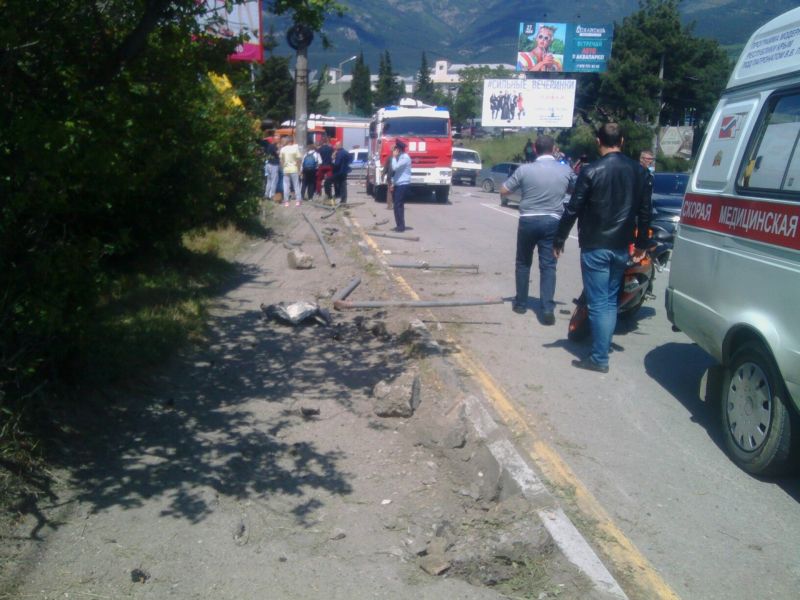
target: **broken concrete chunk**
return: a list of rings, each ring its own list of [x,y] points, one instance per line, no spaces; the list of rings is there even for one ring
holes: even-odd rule
[[[404,344],[411,345],[410,353],[415,356],[425,356],[433,354],[437,354],[441,352],[441,345],[434,339],[426,325],[420,319],[413,319],[409,323],[406,329],[400,336],[399,341]]]
[[[433,555],[429,555],[422,558],[420,562],[420,566],[427,574],[434,576],[438,576],[447,571],[451,567],[450,563],[441,556]]]
[[[313,257],[296,248],[290,251],[287,256],[289,267],[293,269],[311,269],[313,266]]]
[[[308,320],[313,320],[320,324],[327,326],[331,325],[332,319],[329,312],[313,303],[301,301],[286,305],[284,302],[267,306],[262,303],[260,307],[262,311],[268,319],[292,325],[298,325]]]
[[[381,381],[374,387],[373,394],[375,398],[374,411],[377,416],[384,417],[399,417],[406,418],[411,417],[421,401],[421,387],[419,374],[416,369],[410,369],[391,382]]]

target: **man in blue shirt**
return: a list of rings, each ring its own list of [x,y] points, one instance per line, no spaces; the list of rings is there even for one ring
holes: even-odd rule
[[[393,172],[392,179],[392,187],[391,191],[394,204],[393,208],[396,225],[393,231],[404,232],[406,228],[404,216],[404,201],[411,179],[411,160],[409,156],[406,152],[407,144],[403,141],[398,139],[393,150],[392,167]]]

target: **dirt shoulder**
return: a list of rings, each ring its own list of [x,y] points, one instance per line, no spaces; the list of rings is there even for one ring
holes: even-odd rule
[[[75,434],[61,449],[47,493],[35,494],[4,517],[14,525],[0,549],[0,598],[298,598],[575,598],[602,597],[560,552],[538,519],[534,507],[509,485],[464,417],[464,401],[472,390],[449,366],[447,345],[404,333],[416,315],[413,310],[334,312],[331,326],[310,323],[295,327],[267,319],[259,306],[305,300],[330,309],[334,292],[360,276],[359,298],[392,299],[403,295],[345,216],[309,207],[274,207],[275,236],[254,242],[240,259],[239,281],[215,306],[206,345],[187,353],[135,388],[109,394],[101,413],[76,423]],[[381,380],[391,384],[403,375],[419,378],[419,404],[411,417],[379,417],[373,390]],[[314,257],[313,269],[290,270],[286,254],[297,247]],[[336,268],[330,266],[303,212],[323,235],[335,257]],[[376,216],[366,227],[388,227]]]

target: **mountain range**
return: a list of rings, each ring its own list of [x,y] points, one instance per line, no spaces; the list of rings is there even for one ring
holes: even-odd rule
[[[381,55],[388,49],[395,71],[405,75],[413,74],[419,69],[422,50],[431,68],[436,60],[445,59],[453,63],[515,63],[517,36],[520,22],[549,21],[553,22],[618,23],[639,8],[639,0],[561,0],[557,2],[531,2],[527,0],[338,0],[349,9],[343,17],[328,16],[323,30],[333,47],[325,50],[318,34],[309,50],[309,64],[313,69],[326,65],[333,67],[361,51],[372,73],[376,73]],[[735,55],[756,28],[770,19],[796,6],[796,0],[773,0],[768,3],[749,0],[695,0],[682,2],[679,8],[685,23],[694,22],[695,36],[716,39]],[[281,43],[276,52],[291,53],[281,34],[287,28],[288,20],[265,14],[265,31],[272,25]]]

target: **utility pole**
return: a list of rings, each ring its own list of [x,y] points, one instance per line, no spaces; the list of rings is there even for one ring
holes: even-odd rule
[[[301,155],[305,150],[307,139],[308,107],[308,63],[307,50],[313,39],[313,31],[307,26],[300,24],[294,24],[287,33],[287,42],[297,52],[295,74],[295,140],[301,151]]]
[[[659,75],[659,87],[657,99],[657,109],[655,117],[653,145],[652,151],[653,153],[653,157],[657,157],[659,136],[660,116],[662,110],[663,88],[663,84],[665,60],[665,53],[662,49],[660,60]]]

